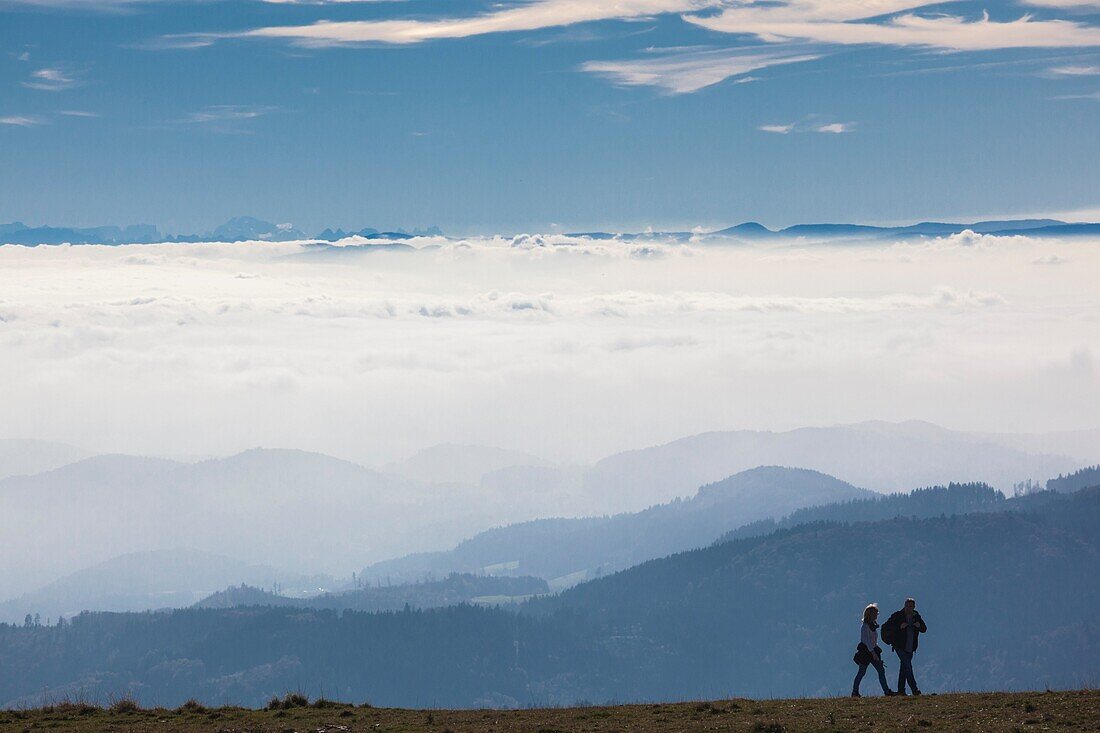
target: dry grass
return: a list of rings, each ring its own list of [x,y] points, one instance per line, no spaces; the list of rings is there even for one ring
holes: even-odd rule
[[[90,711],[73,705],[23,711],[0,711],[0,733],[27,733],[46,730],[61,733],[143,733],[147,732],[216,733],[599,733],[673,731],[677,733],[743,731],[758,733],[799,733],[805,731],[1069,731],[1100,731],[1100,691],[1033,693],[976,693],[897,698],[774,700],[758,701],[738,699],[695,703],[506,711],[485,710],[469,711],[388,709],[328,703],[324,706],[265,710],[202,707],[194,703],[175,709],[138,710],[114,714],[99,708]]]

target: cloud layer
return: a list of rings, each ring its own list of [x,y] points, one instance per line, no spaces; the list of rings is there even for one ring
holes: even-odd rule
[[[1062,242],[966,235],[921,244],[768,246],[603,242],[549,235],[464,241],[420,240],[421,252],[388,253],[353,247],[330,249],[295,244],[169,245],[106,247],[0,247],[0,406],[8,433],[68,440],[92,449],[182,454],[219,453],[255,445],[307,447],[363,460],[383,460],[437,442],[495,443],[578,460],[710,429],[818,424],[872,418],[922,418],[970,428],[1034,430],[1091,425],[1100,410],[1100,375],[1074,366],[1077,353],[1100,355],[1100,298],[1089,283],[1100,262],[1096,242]]]

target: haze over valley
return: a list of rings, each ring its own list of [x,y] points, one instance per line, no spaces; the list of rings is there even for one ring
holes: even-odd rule
[[[535,576],[557,589],[707,542],[756,520],[776,520],[801,507],[955,482],[982,482],[1010,496],[1100,459],[1100,377],[1093,360],[1100,347],[1100,303],[1090,275],[1100,264],[1093,239],[966,233],[890,239],[653,235],[638,237],[535,235],[472,238],[409,237],[398,248],[358,235],[338,241],[0,247],[2,406],[10,439],[0,440],[0,527],[9,545],[0,563],[5,618],[187,605],[240,583],[307,596],[373,584],[413,583],[457,573]],[[781,472],[748,495],[754,470],[766,465],[818,472],[832,489]]]

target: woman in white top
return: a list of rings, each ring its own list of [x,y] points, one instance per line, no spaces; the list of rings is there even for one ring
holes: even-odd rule
[[[875,603],[867,605],[864,611],[860,634],[860,640],[854,660],[859,666],[853,684],[851,697],[860,697],[860,684],[869,666],[875,666],[884,695],[891,696],[895,694],[889,687],[886,679],[884,665],[881,659],[881,649],[878,645],[878,625],[877,621],[879,610]]]

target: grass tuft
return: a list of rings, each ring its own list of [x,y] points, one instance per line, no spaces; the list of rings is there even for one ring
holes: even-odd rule
[[[113,715],[129,714],[141,711],[140,706],[136,700],[128,695],[118,699],[111,703],[107,710],[107,712]]]

